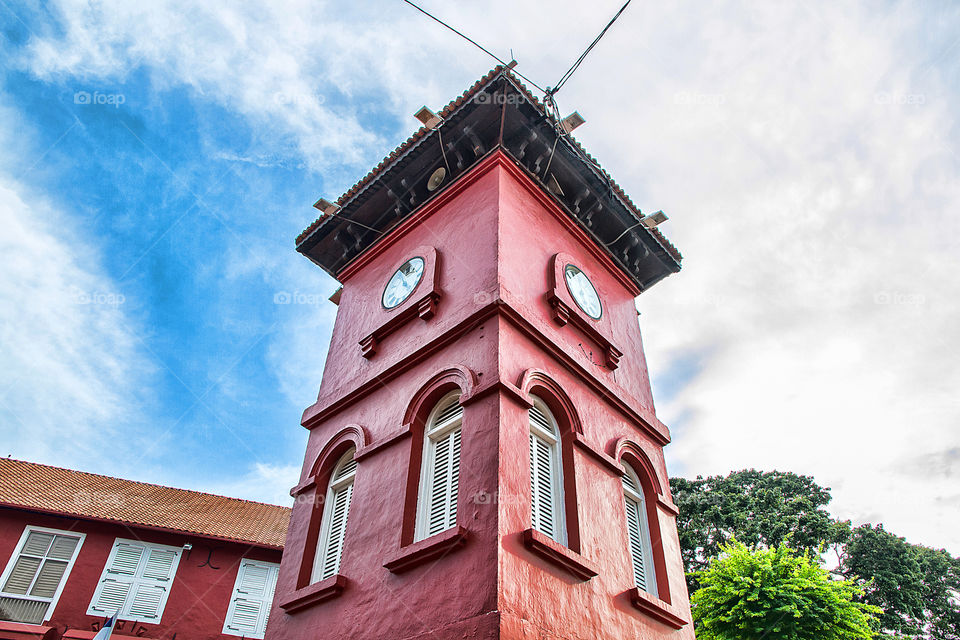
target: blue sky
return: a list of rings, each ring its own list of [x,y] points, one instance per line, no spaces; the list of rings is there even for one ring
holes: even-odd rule
[[[338,196],[416,128],[411,115],[423,103],[438,109],[489,69],[493,61],[400,2],[360,5],[317,2],[215,6],[192,2],[1,2],[0,9],[0,308],[0,454],[125,477],[280,502],[299,472],[306,434],[298,425],[301,411],[315,399],[335,308],[325,300],[337,285],[294,249],[294,237],[314,218],[313,201]],[[810,473],[834,490],[836,516],[878,522],[919,542],[960,550],[960,493],[958,265],[960,9],[948,2],[844,2],[823,6],[743,3],[632,5],[558,96],[562,111],[579,110],[588,121],[576,134],[644,210],[664,209],[672,218],[662,228],[685,255],[684,269],[638,300],[659,415],[675,433],[668,464],[676,474],[721,473],[748,466]],[[556,80],[617,7],[568,3],[545,15],[535,3],[424,3],[506,58],[512,49],[522,72],[546,86]],[[282,293],[293,294],[294,304],[275,304]]]

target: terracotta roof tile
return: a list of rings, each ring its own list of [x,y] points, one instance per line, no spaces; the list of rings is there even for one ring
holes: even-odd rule
[[[0,505],[116,522],[134,526],[144,526],[276,548],[283,548],[291,509],[285,507],[127,480],[6,458],[0,460]]]

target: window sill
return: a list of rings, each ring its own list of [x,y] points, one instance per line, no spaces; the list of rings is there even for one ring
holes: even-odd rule
[[[433,560],[441,557],[465,544],[467,537],[467,531],[465,527],[458,525],[440,533],[402,548],[382,566],[396,574],[402,573]]]
[[[68,629],[60,636],[61,640],[92,640],[95,638],[97,631],[85,631],[77,629]],[[139,640],[149,638],[146,636],[140,636],[124,635],[117,633],[112,633],[110,637],[113,640]],[[36,638],[40,636],[29,636],[32,638]]]
[[[575,552],[556,542],[538,530],[530,528],[523,531],[522,535],[524,546],[533,553],[565,570],[581,580],[588,580],[598,575],[598,571],[584,558]]]
[[[679,516],[679,508],[673,502],[662,495],[657,495],[657,505],[664,510],[675,517]]]
[[[682,617],[676,609],[669,604],[647,592],[635,587],[627,592],[631,602],[635,608],[662,623],[675,629],[679,629],[688,624],[688,621]]]
[[[5,621],[0,621],[0,633],[2,633],[4,638],[10,638],[27,640],[40,639],[46,640],[57,636],[56,629],[51,626],[36,625],[27,623],[21,623]]]
[[[291,614],[319,603],[340,596],[348,583],[347,579],[342,575],[337,574],[321,581],[297,590],[279,602],[279,606],[287,613]]]

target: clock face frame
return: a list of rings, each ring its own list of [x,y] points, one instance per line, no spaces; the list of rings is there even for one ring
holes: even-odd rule
[[[602,315],[602,304],[599,296],[593,284],[580,268],[572,264],[567,264],[564,268],[564,277],[569,292],[579,308],[589,317],[594,320],[599,320]]]
[[[385,286],[381,299],[383,308],[389,310],[395,308],[407,300],[419,284],[423,277],[425,269],[425,261],[423,257],[417,255],[403,263],[393,274]]]

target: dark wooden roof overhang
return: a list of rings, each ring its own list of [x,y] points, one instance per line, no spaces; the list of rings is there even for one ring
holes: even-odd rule
[[[658,230],[642,226],[640,211],[590,155],[569,135],[560,135],[555,120],[508,70],[497,67],[439,113],[445,121],[436,129],[422,128],[337,201],[340,208],[335,215],[323,215],[298,237],[297,250],[336,278],[345,267],[426,202],[439,195],[469,169],[498,148],[515,161],[606,252],[642,292],[671,273],[680,271],[681,255]],[[427,189],[428,178],[441,166],[448,172],[441,186],[432,192]]]

